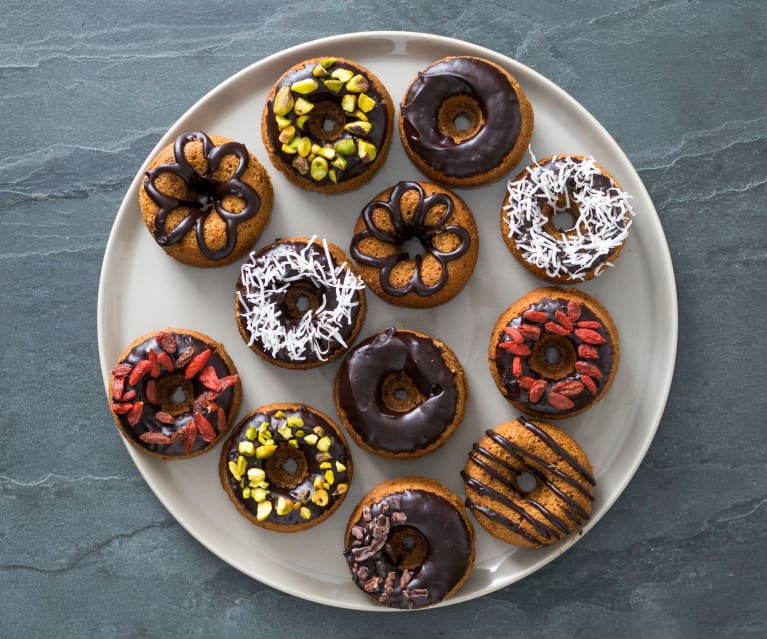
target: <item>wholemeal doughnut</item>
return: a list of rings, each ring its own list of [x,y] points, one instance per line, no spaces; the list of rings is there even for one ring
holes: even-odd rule
[[[236,416],[241,401],[241,386],[235,366],[222,346],[201,333],[184,329],[167,328],[138,338],[123,351],[111,373],[109,390],[115,423],[127,440],[147,454],[166,460],[193,457],[208,451],[225,433]]]
[[[531,291],[513,303],[501,314],[492,331],[488,356],[492,376],[501,393],[516,407],[536,416],[554,419],[569,417],[581,413],[600,401],[611,385],[618,367],[619,357],[618,331],[608,311],[594,298],[578,290],[550,287]]]
[[[420,171],[434,181],[461,187],[478,186],[501,178],[520,161],[527,149],[533,132],[534,118],[532,107],[516,79],[497,64],[481,58],[469,56],[451,56],[439,60],[420,72],[407,90],[400,106],[399,132],[406,153]]]
[[[440,483],[424,477],[407,477],[383,482],[370,491],[355,508],[346,527],[344,552],[355,584],[377,603],[394,608],[411,609],[433,605],[453,595],[464,583],[472,570],[475,556],[474,531],[461,500]]]
[[[630,196],[623,191],[615,178],[590,157],[567,155],[555,155],[541,160],[524,169],[514,180],[509,181],[501,213],[502,236],[510,251],[523,266],[542,279],[558,283],[571,283],[589,280],[599,275],[615,263],[627,238],[633,212],[629,202]]]
[[[287,70],[270,91],[262,118],[262,136],[272,163],[292,182],[302,188],[327,194],[345,192],[356,188],[371,179],[382,165],[388,152],[393,130],[393,104],[387,90],[374,74],[360,65],[343,57],[306,59]]]
[[[258,526],[280,532],[295,532],[313,527],[325,520],[340,506],[348,490],[352,477],[352,460],[342,432],[327,416],[313,408],[301,404],[285,403],[262,406],[252,411],[238,423],[222,449],[219,467],[220,480],[231,501],[242,515]]]
[[[180,134],[174,143],[163,149],[150,164],[139,192],[139,202],[144,222],[158,244],[172,257],[188,265],[203,267],[221,266],[236,261],[253,246],[269,222],[273,204],[273,191],[270,179],[264,168],[244,145],[226,138],[198,131]]]
[[[479,250],[479,240],[473,215],[463,200],[447,189],[425,182],[403,181],[375,196],[364,208],[355,226],[350,252],[368,286],[383,299],[393,304],[411,307],[433,307],[451,299],[461,291],[474,270]],[[410,255],[404,247],[405,243],[415,238],[419,241],[423,254]]]
[[[235,294],[235,314],[239,331],[243,339],[253,351],[271,363],[286,368],[306,368],[321,365],[341,355],[356,339],[365,317],[366,305],[364,283],[341,249],[322,238],[284,238],[250,255],[249,260],[242,265]]]
[[[336,376],[334,396],[339,417],[354,441],[362,448],[372,453],[395,458],[416,458],[432,452],[444,444],[463,420],[467,396],[467,386],[463,369],[454,353],[442,341],[415,331],[390,328],[363,341],[347,354]]]
[[[544,422],[520,417],[488,431],[473,447],[462,473],[466,494],[466,504],[478,521],[489,533],[507,543],[520,546],[541,547],[559,540],[586,522],[591,515],[595,482],[591,464],[578,443],[561,430]]]

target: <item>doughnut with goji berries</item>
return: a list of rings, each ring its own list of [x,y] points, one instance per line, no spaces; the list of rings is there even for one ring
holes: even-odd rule
[[[617,329],[609,313],[596,299],[578,290],[554,287],[533,290],[514,302],[501,314],[492,331],[488,356],[492,376],[502,394],[514,406],[535,416],[556,419],[575,416],[600,401],[611,385],[618,367],[619,351]]]
[[[147,454],[166,460],[194,457],[210,450],[229,428],[239,409],[241,398],[241,384],[234,364],[221,345],[205,335],[191,330],[167,328],[138,338],[123,351],[111,373],[109,388],[110,404],[116,425],[127,440]]]

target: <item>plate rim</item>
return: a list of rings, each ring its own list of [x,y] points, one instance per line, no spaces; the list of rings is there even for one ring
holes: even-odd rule
[[[534,69],[515,59],[479,44],[447,36],[416,31],[388,30],[375,30],[331,35],[294,45],[259,59],[244,67],[210,89],[176,119],[145,158],[125,193],[114,219],[105,248],[99,280],[96,317],[99,360],[107,401],[111,362],[106,359],[105,351],[107,338],[104,317],[109,275],[118,262],[114,256],[119,235],[116,231],[127,217],[126,211],[133,203],[132,199],[145,170],[152,158],[176,135],[182,124],[207,103],[261,67],[271,66],[280,60],[301,56],[303,52],[327,45],[354,46],[355,42],[376,38],[402,42],[414,40],[435,43],[499,62],[512,68],[518,67],[531,75],[558,99],[566,103],[567,109],[575,111],[600,133],[602,142],[631,169],[643,195],[652,206],[651,210],[642,212],[642,223],[655,225],[655,236],[661,238],[659,266],[666,283],[666,298],[658,301],[659,308],[666,309],[665,326],[670,347],[667,357],[669,364],[663,372],[660,385],[662,391],[650,412],[651,426],[634,448],[633,461],[614,487],[613,495],[605,500],[602,512],[588,523],[583,532],[588,532],[612,507],[631,481],[644,460],[660,425],[668,399],[675,369],[678,346],[678,294],[670,250],[657,210],[636,168],[611,134],[590,112],[565,90]],[[161,504],[188,533],[216,557],[243,573],[269,587],[306,600],[343,609],[383,612],[395,610],[374,604],[366,598],[350,602],[292,591],[285,587],[268,581],[231,561],[220,549],[212,547],[175,507],[172,501],[159,493],[157,487],[147,479],[144,466],[149,461],[123,439],[123,443],[146,484]],[[526,568],[508,578],[495,582],[481,592],[463,595],[460,591],[453,597],[436,605],[442,607],[475,599],[509,586],[536,572],[564,553],[581,538],[582,534],[574,537]]]

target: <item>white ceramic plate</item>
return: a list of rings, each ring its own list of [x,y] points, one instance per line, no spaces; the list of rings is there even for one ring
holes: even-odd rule
[[[623,491],[645,455],[659,423],[670,386],[676,353],[677,303],[670,254],[657,214],[637,173],[615,141],[587,111],[557,86],[523,65],[491,50],[449,38],[405,32],[374,32],[331,37],[295,47],[263,59],[225,81],[188,110],[160,141],[151,156],[185,130],[202,130],[243,141],[270,171],[276,192],[273,218],[258,244],[259,248],[280,236],[318,234],[348,249],[356,216],[371,197],[400,180],[422,178],[406,157],[396,134],[386,164],[369,184],[346,195],[325,196],[300,190],[271,167],[260,136],[261,111],[269,89],[285,69],[306,58],[343,55],[376,72],[397,103],[416,72],[444,55],[477,55],[497,62],[515,75],[535,108],[535,131],[531,147],[538,158],[554,153],[593,154],[633,196],[636,215],[632,232],[615,268],[580,288],[599,298],[612,314],[622,335],[620,369],[611,390],[600,404],[579,417],[559,422],[584,448],[593,463],[597,480],[593,517],[585,530],[596,524]],[[195,460],[162,463],[127,447],[142,475],[169,512],[208,549],[236,568],[270,586],[313,601],[347,608],[380,610],[353,585],[341,553],[343,529],[355,504],[369,489],[384,479],[413,474],[435,477],[463,496],[460,473],[471,445],[484,430],[517,416],[517,411],[503,400],[493,383],[486,362],[487,340],[496,318],[507,305],[532,288],[546,285],[527,273],[509,254],[499,233],[500,205],[506,189],[503,181],[476,190],[458,190],[477,218],[481,242],[480,255],[473,277],[459,296],[435,311],[404,309],[386,304],[371,293],[362,338],[392,325],[424,331],[442,339],[456,352],[467,372],[471,392],[465,421],[445,447],[421,460],[399,461],[378,458],[352,446],[356,475],[346,500],[335,516],[314,529],[293,535],[259,530],[239,515],[220,488],[217,471],[219,448]],[[237,332],[232,310],[238,265],[204,270],[185,266],[166,256],[143,226],[137,203],[138,188],[150,156],[131,184],[114,223],[103,262],[98,303],[98,340],[104,384],[121,350],[138,335],[167,326],[193,328],[223,342],[239,370],[244,390],[242,414],[263,403],[299,400],[335,416],[331,387],[338,363],[306,371],[288,371],[267,364],[248,349]],[[477,527],[477,561],[472,576],[450,603],[471,599],[511,584],[547,564],[582,537],[578,534],[542,550],[516,549],[499,542]]]

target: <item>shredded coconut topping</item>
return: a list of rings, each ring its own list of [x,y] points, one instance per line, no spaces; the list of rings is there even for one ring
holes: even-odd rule
[[[241,269],[242,290],[237,292],[242,310],[240,317],[244,318],[250,346],[255,343],[274,359],[281,355],[292,361],[298,362],[316,359],[324,362],[339,346],[348,348],[341,333],[353,323],[352,310],[359,305],[359,291],[365,288],[363,280],[352,272],[345,261],[339,265],[333,259],[326,240],[322,238],[322,250],[314,244],[315,235],[303,247],[291,242],[279,244],[258,257],[254,251]],[[321,300],[318,309],[307,309],[300,319],[284,318],[281,309],[282,300],[290,287],[299,282],[309,282],[321,292]],[[328,304],[328,294],[331,290],[335,299],[335,305]]]
[[[503,208],[505,221],[508,226],[508,237],[513,240],[523,259],[532,265],[545,271],[549,277],[583,280],[592,268],[596,276],[612,265],[607,259],[626,239],[631,222],[634,212],[629,202],[630,196],[600,171],[592,157],[553,156],[541,164],[535,160],[524,179],[507,182],[508,202]],[[544,212],[544,206],[555,213],[571,210],[576,214],[573,228],[563,230],[556,236],[549,232],[551,217]]]

